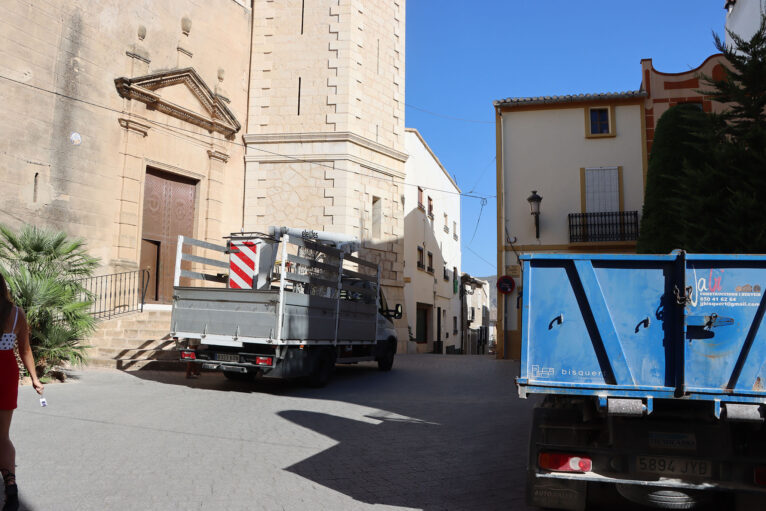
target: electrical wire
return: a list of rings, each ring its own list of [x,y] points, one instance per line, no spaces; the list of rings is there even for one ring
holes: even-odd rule
[[[490,266],[496,270],[496,263],[492,263],[483,258],[483,257],[471,248],[470,246],[463,244],[462,246],[471,252],[482,261]]]
[[[479,224],[483,210],[486,204],[487,204],[487,200],[485,199],[481,199],[481,206],[480,210],[475,227],[472,237],[469,243],[472,243],[478,229]]]
[[[72,96],[20,81],[4,75],[0,74],[1,79],[45,93],[114,113],[125,115],[136,115],[80,98]],[[406,186],[417,186],[421,189],[475,199],[480,199],[481,207],[471,242],[475,237],[481,218],[483,209],[488,199],[497,197],[493,195],[484,196],[472,194],[489,165],[495,160],[494,156],[487,164],[477,182],[469,192],[465,193],[437,189],[410,183],[397,183]],[[264,153],[289,159],[301,163],[308,163],[337,171],[350,173],[356,175],[375,178],[388,181],[388,179],[380,176],[368,176],[356,171],[345,169],[341,169],[318,162],[311,162],[300,158],[246,145],[230,139],[231,144],[248,149],[254,149]],[[165,129],[168,134],[177,138],[188,140],[189,135],[208,138],[212,140],[218,140],[215,136],[145,118],[140,116],[136,116],[151,124]],[[433,115],[461,121],[494,124],[491,122],[470,120],[446,116],[425,110],[413,105],[406,105],[412,108]],[[490,262],[485,259],[468,245],[462,244],[465,248],[490,267],[495,268],[495,264]],[[22,219],[8,211],[1,210],[6,214],[22,222]],[[392,171],[393,169],[382,167],[387,170]]]
[[[488,162],[482,170],[479,176],[474,185],[467,193],[472,193],[476,190],[475,189],[479,184],[481,180],[484,176],[487,170],[490,166],[496,159],[496,155],[493,155],[489,162]]]
[[[48,89],[14,79],[10,77],[0,74],[0,78],[13,83],[70,100],[115,113],[125,115],[136,115],[126,111],[120,110]],[[231,144],[248,149],[253,149],[274,156],[278,156],[301,163],[307,163],[337,171],[365,177],[371,177],[391,182],[388,178],[374,175],[368,175],[348,169],[343,169],[318,162],[313,162],[300,158],[244,144],[230,139]],[[168,130],[168,133],[181,139],[175,132],[185,132],[196,137],[203,137],[218,141],[215,136],[168,124],[138,116],[144,121],[156,126],[160,126]],[[403,183],[396,183],[405,186],[416,186],[425,190],[474,199],[486,200],[488,198],[495,198],[495,196],[484,196],[447,190],[438,189],[412,183]],[[391,172],[397,172],[396,170],[386,167],[381,167]]]

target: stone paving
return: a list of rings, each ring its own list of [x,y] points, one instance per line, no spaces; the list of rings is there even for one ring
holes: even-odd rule
[[[48,385],[45,393],[49,406],[42,409],[31,387],[21,387],[11,434],[17,449],[17,472],[23,509],[38,511],[56,510],[316,510],[329,509],[523,510],[527,439],[533,401],[517,399],[514,381],[518,364],[482,356],[436,355],[401,355],[390,373],[380,373],[374,365],[338,366],[334,380],[324,389],[311,389],[289,381],[231,382],[218,373],[203,373],[199,380],[188,380],[179,372],[85,370],[65,384]]]

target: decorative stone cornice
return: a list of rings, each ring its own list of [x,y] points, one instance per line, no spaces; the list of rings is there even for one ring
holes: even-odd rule
[[[287,155],[264,153],[260,153],[256,154],[245,155],[245,163],[292,163],[299,162],[329,164],[333,162],[342,161],[349,162],[357,164],[361,167],[393,178],[404,179],[405,175],[404,171],[399,171],[347,153],[329,154],[330,153],[316,154],[295,154]],[[343,171],[342,167],[336,170]]]
[[[208,150],[207,153],[210,159],[221,161],[221,162],[226,163],[229,159],[229,155],[223,152],[215,150]]]
[[[150,128],[148,125],[137,122],[137,121],[125,118],[119,118],[118,121],[121,127],[129,131],[133,131],[146,137]]]
[[[126,51],[126,55],[131,58],[139,60],[147,64],[151,64],[151,60],[147,51],[137,45],[132,48]]]
[[[246,144],[253,144],[302,143],[343,142],[350,142],[361,147],[371,150],[402,162],[406,161],[409,156],[405,153],[391,148],[351,132],[314,132],[312,133],[263,134],[246,134],[243,138]]]
[[[225,104],[207,85],[193,68],[186,68],[156,73],[134,78],[123,77],[115,79],[115,86],[121,97],[143,102],[150,108],[201,127],[211,132],[217,132],[222,134],[227,138],[231,138],[240,130],[241,126],[234,115]],[[186,85],[202,106],[207,115],[200,114],[163,99],[157,91],[163,88],[183,83]]]
[[[184,54],[189,57],[191,58],[193,57],[193,53],[191,51],[184,48],[179,45],[178,47],[177,45],[177,51]]]

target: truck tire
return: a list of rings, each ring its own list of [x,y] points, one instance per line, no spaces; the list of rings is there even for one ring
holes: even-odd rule
[[[396,349],[396,344],[390,341],[390,345],[383,356],[377,359],[378,365],[378,370],[386,372],[391,370],[393,365]]]
[[[694,507],[710,500],[711,496],[710,492],[704,492],[692,490],[676,489],[625,484],[617,484],[616,488],[619,494],[629,501],[639,504],[656,508],[665,509],[693,509]]]
[[[334,349],[323,348],[318,352],[313,372],[307,377],[307,384],[312,387],[319,388],[326,386],[332,377],[335,368],[336,356]]]

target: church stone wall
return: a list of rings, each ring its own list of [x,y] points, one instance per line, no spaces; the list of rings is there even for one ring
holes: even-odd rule
[[[247,99],[251,9],[233,0],[185,1],[58,0],[0,1],[0,91],[5,113],[0,120],[0,188],[3,192],[0,221],[15,228],[26,222],[63,230],[71,235],[86,238],[90,252],[100,257],[107,270],[137,266],[139,258],[143,178],[147,166],[198,179],[195,232],[200,237],[219,237],[221,233],[240,229],[242,212],[243,149],[240,138],[225,136],[136,100],[120,97],[114,80],[192,67],[210,90],[228,99],[227,107],[244,127]],[[199,114],[200,106],[189,87],[181,89],[177,86],[164,89],[170,101]]]

